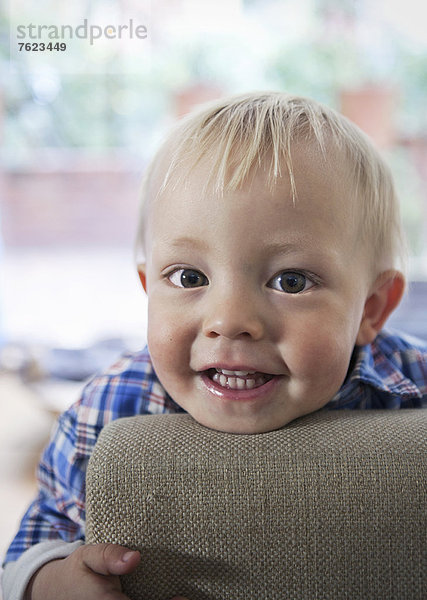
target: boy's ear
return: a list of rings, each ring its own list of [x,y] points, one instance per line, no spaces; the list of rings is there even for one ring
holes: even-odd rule
[[[405,280],[403,275],[398,271],[390,270],[382,273],[378,276],[365,303],[364,310],[358,334],[356,341],[356,345],[365,345],[371,343],[383,326],[388,317],[399,304],[404,292],[405,286]]]
[[[146,271],[146,265],[144,264],[138,264],[137,268],[139,277],[144,290],[147,293]]]

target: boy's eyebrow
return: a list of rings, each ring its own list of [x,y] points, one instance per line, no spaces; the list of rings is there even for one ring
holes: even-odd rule
[[[290,255],[294,256],[299,255],[304,256],[307,260],[311,260],[315,258],[318,260],[327,261],[331,264],[333,264],[337,257],[337,251],[330,245],[321,244],[315,245],[310,237],[301,236],[289,242],[277,241],[272,241],[266,244],[263,249],[265,256],[283,256]]]
[[[293,252],[302,250],[306,251],[308,247],[312,247],[312,241],[308,240],[303,237],[300,237],[296,239],[288,242],[282,241],[271,241],[265,244],[263,248],[263,252],[267,255],[286,255]]]
[[[184,236],[171,240],[171,245],[178,248],[185,247],[192,247],[197,250],[206,250],[209,245],[205,240],[188,236]]]
[[[301,246],[301,242],[298,243],[296,242],[271,241],[271,242],[266,243],[265,247],[264,247],[267,252],[276,253],[281,253],[285,254]]]

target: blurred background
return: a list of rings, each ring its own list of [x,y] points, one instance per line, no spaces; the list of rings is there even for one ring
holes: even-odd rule
[[[391,324],[427,339],[427,40],[425,29],[427,10],[422,0],[210,0],[74,0],[71,8],[62,0],[36,2],[13,0],[0,8],[0,143],[0,444],[0,555],[2,555],[34,490],[34,467],[57,414],[75,400],[88,377],[111,363],[123,350],[140,348],[145,342],[145,298],[138,283],[132,255],[141,174],[170,124],[200,102],[227,94],[256,89],[276,89],[311,96],[338,109],[364,129],[379,147],[394,172],[410,247],[410,290]],[[82,23],[85,18],[92,23],[129,24],[127,39],[67,40],[66,52],[18,52],[17,25],[32,23]],[[130,23],[146,26],[145,39],[130,39]]]

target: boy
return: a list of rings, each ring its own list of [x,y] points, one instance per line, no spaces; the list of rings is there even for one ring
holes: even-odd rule
[[[364,134],[337,113],[312,101],[277,93],[259,93],[223,100],[183,120],[161,148],[148,171],[144,186],[144,199],[137,244],[139,274],[148,298],[148,351],[127,356],[87,386],[80,401],[61,417],[55,435],[43,456],[39,472],[40,490],[9,550],[5,572],[6,599],[62,599],[123,598],[117,576],[135,568],[140,555],[114,545],[84,546],[84,479],[87,462],[101,428],[111,420],[136,414],[186,411],[204,426],[232,433],[262,433],[282,427],[294,419],[321,408],[391,408],[422,407],[427,401],[427,347],[421,342],[381,332],[384,322],[400,301],[404,289],[403,242],[397,202],[388,170]]]

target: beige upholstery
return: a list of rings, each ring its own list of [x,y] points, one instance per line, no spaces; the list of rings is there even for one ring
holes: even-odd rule
[[[142,551],[141,568],[133,575],[123,578],[123,588],[132,600],[167,600],[180,593],[193,600],[385,599],[407,600],[426,599],[426,445],[427,413],[421,410],[392,411],[322,411],[299,419],[279,431],[257,435],[225,434],[206,429],[186,415],[142,416],[117,421],[104,428],[91,459],[87,476],[87,542],[116,542]]]

